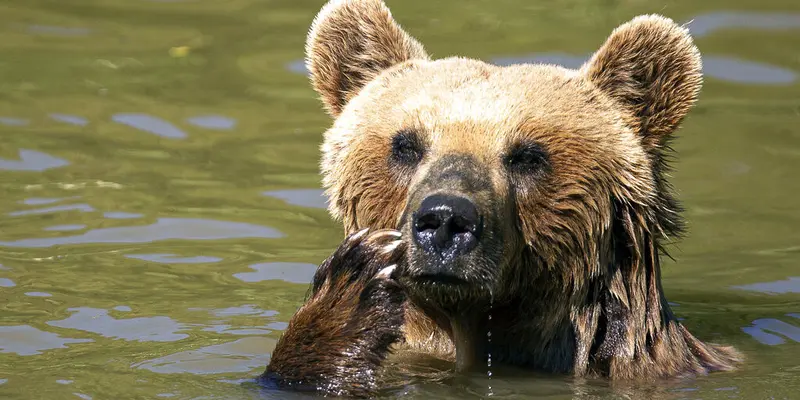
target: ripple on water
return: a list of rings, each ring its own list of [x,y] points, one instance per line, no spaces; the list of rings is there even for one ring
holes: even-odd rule
[[[179,139],[186,138],[188,135],[176,126],[162,119],[145,114],[137,113],[119,113],[112,116],[112,120],[117,123],[125,125],[166,138]]]
[[[20,160],[11,160],[0,158],[0,170],[19,171],[44,171],[50,169],[57,168],[69,165],[69,161],[56,157],[52,156],[42,152],[26,149],[20,149],[18,152]]]
[[[0,287],[15,287],[16,285],[13,281],[7,278],[0,278]]]
[[[168,317],[164,316],[129,318],[125,319],[116,319],[108,315],[108,310],[85,307],[67,309],[75,313],[65,319],[47,322],[48,325],[64,328],[75,329],[95,333],[110,338],[142,342],[169,342],[181,340],[189,337],[189,335],[177,332],[187,329],[186,325],[179,323]]]
[[[320,208],[324,209],[328,207],[329,200],[323,189],[291,189],[287,190],[266,191],[262,193],[263,195],[280,199],[289,204],[303,207],[316,208]]]
[[[770,294],[800,293],[800,277],[789,277],[788,279],[779,281],[758,283],[749,284],[747,285],[733,286],[733,288],[743,290],[755,291]]]
[[[210,263],[215,263],[223,260],[221,259],[223,258],[206,256],[182,257],[172,254],[129,254],[124,257],[160,263],[171,264],[187,264]]]
[[[8,213],[9,216],[18,216],[38,214],[42,214],[55,213],[60,212],[69,211],[94,212],[95,210],[91,205],[83,203],[76,204],[62,205],[56,206],[37,209],[33,209],[16,211]]]
[[[304,75],[309,75],[309,71],[306,67],[304,60],[300,59],[301,60],[296,60],[289,62],[286,66],[287,70],[294,73]]]
[[[702,58],[703,75],[730,82],[749,84],[790,84],[796,80],[797,76],[794,71],[766,64],[749,61],[731,57],[709,55]],[[533,55],[495,58],[491,60],[495,65],[504,66],[519,64],[552,64],[574,69],[580,68],[589,58],[591,54],[583,56],[560,53],[537,53]]]
[[[774,318],[758,319],[753,321],[751,326],[740,328],[743,332],[749,335],[759,342],[766,345],[777,345],[785,343],[785,337],[800,344],[800,327]],[[796,314],[787,314],[787,316],[800,319],[800,315]]]
[[[154,224],[143,226],[120,227],[91,230],[81,235],[64,237],[23,239],[9,242],[0,241],[0,246],[36,248],[66,245],[97,243],[145,243],[157,241],[174,239],[181,240],[214,240],[244,238],[279,238],[284,236],[277,229],[246,223],[213,220],[174,218],[160,218]]]
[[[269,280],[280,280],[291,283],[306,284],[311,282],[318,265],[303,263],[271,262],[269,263],[261,263],[249,266],[256,272],[249,272],[237,273],[233,275],[236,278],[249,283],[259,282]]]
[[[19,202],[26,205],[41,205],[50,204],[58,202],[68,198],[27,198]]]
[[[186,351],[134,364],[133,367],[144,369],[154,372],[167,374],[174,373],[211,374],[232,373],[246,373],[258,368],[264,368],[269,361],[268,350],[274,348],[276,340],[272,338],[255,336],[240,339],[232,342],[204,347],[199,349]]]
[[[143,214],[124,212],[106,212],[102,215],[106,218],[111,219],[134,219],[143,217]]]
[[[68,37],[71,36],[87,36],[91,31],[90,29],[81,27],[65,27],[61,26],[39,25],[28,25],[28,32],[35,34],[45,35],[64,36]]]
[[[59,225],[47,227],[44,228],[45,231],[71,231],[80,230],[86,228],[86,225],[82,224],[70,224],[66,225]]]
[[[19,326],[0,326],[0,352],[5,353],[15,353],[21,356],[37,355],[46,350],[62,348],[67,348],[67,344],[91,342],[94,340],[88,339],[78,339],[64,338],[57,334],[40,330],[28,325],[21,325]]]
[[[26,292],[25,295],[31,297],[52,297],[52,294],[44,292]]]
[[[53,114],[49,114],[49,117],[54,120],[60,122],[78,126],[85,126],[88,124],[88,120],[82,117],[72,115],[55,113]]]
[[[220,334],[227,334],[241,336],[247,336],[266,335],[272,332],[272,330],[265,329],[257,327],[244,328],[240,326],[235,327],[231,325],[214,325],[201,329],[207,332],[212,332]]]
[[[219,115],[204,115],[187,118],[186,122],[192,125],[207,129],[218,130],[230,130],[234,128],[236,124],[236,120],[234,119]]]
[[[240,316],[245,315],[249,316],[272,317],[278,315],[278,312],[273,310],[263,310],[254,305],[248,304],[245,305],[220,309],[210,310],[212,314],[219,317],[234,316]]]
[[[765,13],[749,12],[721,11],[697,15],[690,19],[687,27],[692,35],[696,37],[701,37],[712,33],[718,30],[727,29],[745,28],[763,30],[780,30],[794,28],[800,28],[800,14],[794,13]]]
[[[24,126],[29,124],[29,121],[26,119],[17,118],[13,117],[1,117],[0,115],[0,125],[13,126]]]
[[[794,71],[762,63],[753,62],[730,57],[716,56],[705,56],[703,59],[703,73],[714,78],[730,82],[753,84],[791,84],[798,78]]]

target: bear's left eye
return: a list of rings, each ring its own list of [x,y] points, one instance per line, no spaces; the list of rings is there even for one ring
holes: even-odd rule
[[[506,167],[512,172],[524,174],[531,174],[549,170],[549,161],[547,152],[538,144],[533,142],[527,142],[525,143],[520,143],[514,146],[505,158]]]
[[[424,147],[417,133],[411,130],[405,129],[400,131],[393,137],[392,144],[392,159],[402,165],[409,166],[413,166],[420,162],[424,155]]]

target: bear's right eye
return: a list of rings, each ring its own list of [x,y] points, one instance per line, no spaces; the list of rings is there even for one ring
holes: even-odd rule
[[[526,142],[520,143],[514,146],[504,160],[508,169],[514,172],[528,175],[532,174],[536,174],[550,170],[549,158],[547,153],[539,144],[532,142]]]
[[[406,129],[397,132],[392,141],[392,159],[399,164],[407,166],[413,166],[420,162],[424,155],[424,148],[422,143],[416,132]]]

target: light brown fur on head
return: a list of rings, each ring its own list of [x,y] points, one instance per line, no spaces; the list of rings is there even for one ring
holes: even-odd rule
[[[499,67],[466,58],[429,59],[421,45],[400,27],[380,0],[335,0],[327,4],[314,21],[306,46],[313,85],[335,122],[325,134],[321,167],[332,214],[342,221],[348,233],[363,228],[396,228],[411,237],[411,218],[423,199],[433,193],[458,194],[475,203],[487,225],[475,254],[455,272],[466,286],[426,285],[412,280],[427,269],[410,243],[404,281],[409,295],[404,331],[407,345],[435,353],[457,352],[458,368],[466,368],[485,355],[486,310],[493,299],[493,355],[497,361],[554,372],[607,376],[616,379],[657,378],[732,368],[741,358],[733,349],[706,344],[693,337],[673,316],[660,283],[661,243],[682,233],[680,209],[665,178],[668,141],[695,102],[702,84],[700,55],[686,29],[659,15],[639,16],[616,29],[592,58],[578,71],[545,64]],[[414,142],[410,164],[395,161],[397,135],[407,135]]]

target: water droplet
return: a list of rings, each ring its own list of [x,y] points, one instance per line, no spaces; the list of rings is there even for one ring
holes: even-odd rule
[[[490,397],[494,395],[492,386],[491,385],[492,373],[491,369],[492,365],[491,341],[492,333],[491,326],[493,306],[494,299],[493,292],[490,288],[489,292],[490,294],[490,301],[488,314],[487,331],[487,376],[489,380],[487,396]]]

